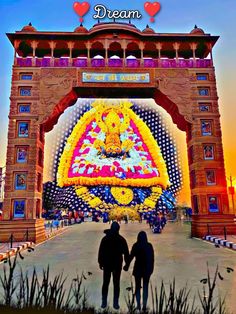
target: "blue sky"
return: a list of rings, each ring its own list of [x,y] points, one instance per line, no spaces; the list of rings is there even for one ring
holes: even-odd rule
[[[155,23],[149,25],[159,32],[189,32],[195,24],[202,28],[208,33],[222,36],[214,49],[215,64],[218,82],[218,91],[220,99],[222,118],[222,125],[227,164],[229,169],[236,158],[236,141],[232,136],[232,132],[236,135],[236,125],[235,121],[236,115],[235,75],[236,65],[235,59],[236,55],[236,38],[235,34],[236,26],[236,0],[182,0],[178,1],[174,0],[160,0],[162,8],[155,18]],[[74,12],[72,8],[74,1],[70,0],[40,0],[36,1],[24,0],[0,0],[0,14],[1,18],[0,29],[0,41],[1,45],[0,56],[0,127],[0,166],[5,163],[6,144],[10,88],[11,72],[11,68],[13,60],[13,49],[5,34],[7,32],[14,32],[30,22],[39,30],[72,31],[79,25],[78,17]],[[117,9],[121,10],[124,9],[140,10],[143,15],[142,19],[138,21],[133,21],[139,29],[143,29],[149,21],[149,17],[144,11],[143,6],[145,1],[136,0],[130,1],[94,0],[89,2],[91,6],[89,13],[85,17],[84,25],[89,29],[94,23],[92,16],[94,12],[93,8],[95,4],[103,4],[112,10]],[[236,177],[236,165],[233,170]]]

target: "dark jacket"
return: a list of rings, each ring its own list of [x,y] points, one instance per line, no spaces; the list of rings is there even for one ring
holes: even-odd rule
[[[100,266],[106,269],[108,269],[112,271],[114,270],[118,270],[122,268],[123,259],[123,255],[124,255],[125,263],[128,263],[129,259],[129,252],[127,243],[125,239],[117,232],[112,231],[111,229],[108,229],[103,232],[106,234],[101,241],[99,249],[98,258],[98,262]]]
[[[154,267],[154,251],[151,243],[150,243],[146,241],[141,242],[137,241],[133,246],[131,251],[129,263],[131,263],[132,260],[135,256],[135,261],[133,271],[133,275],[136,276],[145,277],[149,277],[153,273]]]

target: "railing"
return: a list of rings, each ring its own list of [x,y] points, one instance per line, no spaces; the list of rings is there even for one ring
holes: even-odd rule
[[[112,67],[117,68],[121,67],[134,68],[142,68],[140,67],[149,68],[207,68],[212,67],[212,60],[208,59],[195,59],[197,60],[189,59],[153,59],[149,58],[139,59],[108,59],[107,61],[104,59],[98,59],[94,58],[90,60],[86,58],[76,58],[70,59],[65,57],[59,58],[52,58],[48,57],[40,58],[34,58],[30,57],[24,58],[17,57],[15,65],[21,67],[79,67],[77,68],[84,67]]]
[[[207,233],[206,237],[208,235],[214,235],[216,234],[216,230],[217,230],[217,234],[219,234],[223,235],[225,240],[227,240],[227,227],[225,226],[220,226],[217,224],[207,224]],[[215,233],[214,231],[215,229]]]
[[[22,238],[17,237],[12,233],[9,238],[8,240],[3,243],[0,243],[0,252],[5,252],[13,248],[18,248],[21,243],[29,242],[29,233],[28,228]]]
[[[75,219],[73,217],[72,219],[54,220],[45,221],[45,223],[44,223],[46,235],[49,236],[56,233],[57,232],[65,227],[66,227],[75,223]]]

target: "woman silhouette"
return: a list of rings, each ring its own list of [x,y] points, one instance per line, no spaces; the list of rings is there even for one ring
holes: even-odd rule
[[[146,310],[147,303],[148,297],[148,288],[150,277],[153,272],[154,266],[154,252],[152,244],[148,242],[147,235],[145,231],[140,231],[137,237],[137,242],[133,245],[130,256],[129,262],[130,263],[124,266],[124,270],[128,270],[130,264],[135,256],[135,261],[133,271],[133,275],[135,278],[135,292],[137,307],[140,311],[141,308],[141,295],[140,290],[143,285],[143,310]]]

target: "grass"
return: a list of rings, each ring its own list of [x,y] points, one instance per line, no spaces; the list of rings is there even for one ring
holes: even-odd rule
[[[112,309],[98,310],[88,304],[88,292],[84,287],[83,283],[92,275],[90,272],[77,275],[71,282],[69,290],[65,288],[65,284],[67,277],[62,273],[51,278],[49,267],[43,270],[42,276],[38,276],[35,267],[31,275],[22,271],[16,271],[17,261],[18,257],[24,258],[21,254],[17,253],[12,259],[6,259],[3,270],[3,275],[0,276],[0,313],[50,313],[83,313],[87,314],[98,313],[108,314],[112,313]],[[148,311],[142,312],[137,311],[135,303],[135,290],[131,279],[131,286],[127,287],[125,299],[127,309],[121,313],[133,314],[138,313],[161,314],[227,314],[225,299],[220,297],[217,292],[217,287],[218,281],[220,282],[225,279],[217,267],[212,277],[207,264],[207,276],[201,280],[202,286],[202,290],[198,292],[194,299],[192,297],[192,291],[186,286],[181,289],[177,290],[175,279],[166,287],[162,281],[159,289],[151,284],[150,291],[151,308]],[[225,272],[232,273],[233,268],[227,267]],[[200,305],[196,305],[197,297]]]

